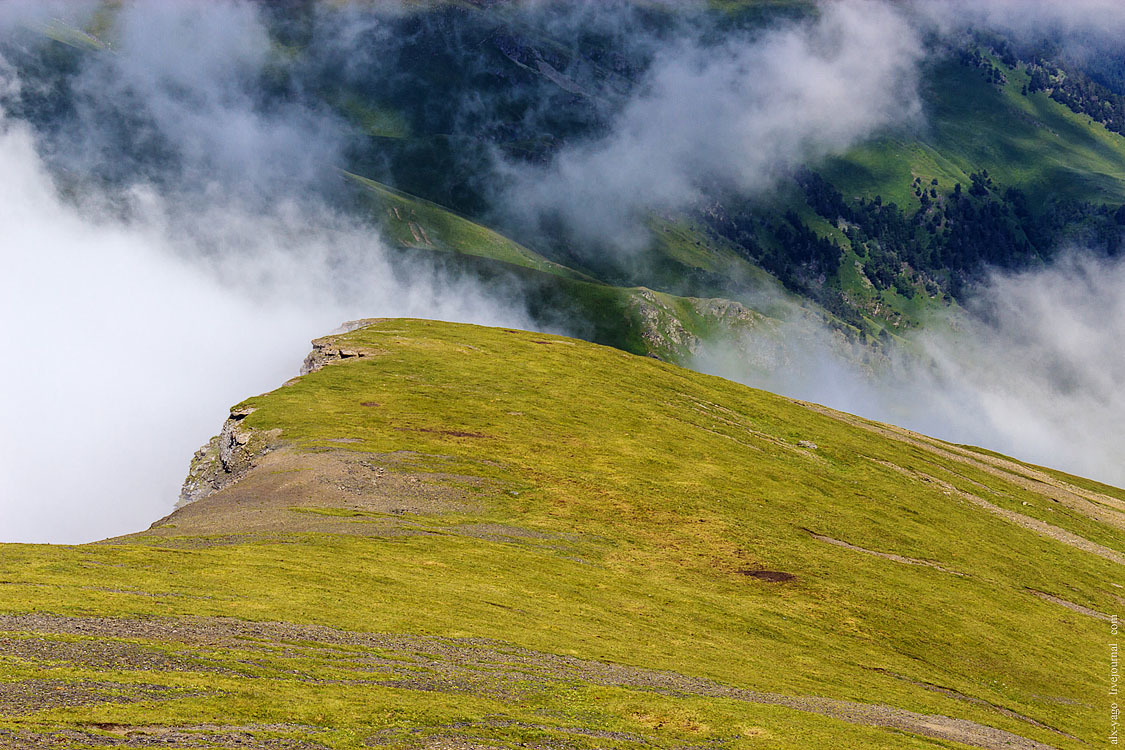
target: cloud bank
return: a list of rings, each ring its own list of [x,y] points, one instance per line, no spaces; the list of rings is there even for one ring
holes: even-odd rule
[[[968,300],[968,314],[926,330],[888,361],[867,367],[833,334],[792,323],[778,336],[715,343],[701,353],[694,367],[751,385],[903,426],[950,441],[979,445],[1026,460],[1125,486],[1121,448],[1125,442],[1125,351],[1125,259],[1108,260],[1073,251],[1051,268],[1007,274],[995,273]]]
[[[920,111],[917,89],[917,65],[924,53],[918,35],[905,16],[889,4],[870,0],[844,0],[823,5],[816,19],[792,24],[757,35],[725,35],[720,42],[693,38],[666,45],[657,55],[638,90],[621,111],[606,136],[564,147],[546,167],[511,167],[506,201],[524,222],[560,221],[582,241],[633,247],[645,240],[645,214],[685,208],[700,200],[705,189],[728,189],[754,194],[772,185],[782,169],[844,149],[884,128],[916,121]]]
[[[0,498],[0,541],[81,542],[142,529],[172,508],[193,451],[218,429],[230,404],[279,384],[296,373],[311,338],[329,332],[345,319],[370,316],[413,316],[529,327],[521,304],[423,266],[390,261],[376,231],[329,208],[310,188],[331,175],[342,134],[334,120],[313,106],[263,107],[254,90],[268,58],[266,36],[254,5],[231,2],[125,5],[117,22],[113,53],[89,53],[68,85],[72,109],[62,121],[33,127],[6,113],[43,83],[16,79],[12,63],[0,64],[5,107],[0,112],[0,257],[0,346],[10,357],[0,377]],[[0,28],[36,20],[34,7],[18,18],[12,5]]]
[[[1111,43],[1119,48],[1121,35],[1125,32],[1125,6],[1115,0],[1069,0],[1065,2],[1050,0],[943,0],[939,2],[917,2],[912,5],[918,13],[935,21],[947,32],[954,29],[977,28],[1000,30],[1014,34],[1025,40],[1034,41],[1050,37],[1066,44],[1080,44],[1088,42]]]
[[[947,411],[959,414],[964,423],[948,428],[949,437],[967,442],[983,442],[1003,452],[1125,486],[1121,447],[1125,444],[1125,393],[1119,385],[1125,381],[1125,351],[1119,345],[1125,335],[1125,262],[1072,253],[1048,269],[1012,274],[995,274],[973,301],[973,315],[958,336],[930,334],[922,339],[941,384],[950,384]]]

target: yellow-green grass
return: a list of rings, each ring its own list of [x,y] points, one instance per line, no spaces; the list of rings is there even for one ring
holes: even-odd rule
[[[419,320],[388,320],[339,337],[339,345],[380,354],[337,362],[241,405],[255,409],[242,423],[253,430],[278,430],[288,448],[308,452],[343,449],[377,457],[409,450],[414,465],[485,480],[473,497],[479,508],[403,519],[417,532],[381,536],[306,534],[189,539],[148,535],[88,546],[0,545],[0,614],[179,618],[210,617],[332,626],[350,631],[486,639],[542,652],[672,672],[751,690],[877,703],[991,725],[1060,748],[1102,742],[1107,714],[1108,623],[1036,596],[1037,591],[1107,614],[1119,610],[1120,565],[1012,523],[966,499],[968,495],[1054,525],[1121,553],[1122,531],[1048,499],[1057,486],[1028,487],[997,458],[913,436],[652,360],[562,337]],[[670,695],[581,679],[546,687],[530,678],[523,696],[355,685],[356,672],[321,648],[230,645],[201,650],[170,642],[148,645],[222,666],[231,673],[121,671],[0,656],[0,683],[43,676],[155,683],[202,693],[169,700],[65,708],[0,719],[0,730],[39,731],[98,723],[130,725],[294,725],[282,731],[335,747],[359,747],[376,732],[489,720],[472,730],[502,745],[543,740],[555,726],[635,734],[660,747],[712,741],[725,747],[959,747],[954,743],[853,724],[791,708],[696,694]],[[468,523],[524,529],[530,536],[500,540],[464,533]],[[825,542],[809,531],[868,550],[933,564],[910,564]],[[565,739],[580,746],[616,746],[617,739],[571,734]],[[758,569],[790,573],[792,581],[768,582],[745,574]],[[1118,489],[1087,484],[1107,504],[1125,498]],[[376,518],[352,517],[358,532]],[[1079,739],[1021,720],[1011,711]]]

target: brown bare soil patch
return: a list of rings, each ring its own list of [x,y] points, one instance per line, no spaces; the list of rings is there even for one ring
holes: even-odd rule
[[[242,535],[264,535],[309,532],[383,536],[405,533],[396,516],[407,514],[471,513],[481,511],[479,495],[467,488],[485,488],[488,482],[474,476],[411,470],[411,456],[336,450],[301,452],[291,448],[280,448],[262,457],[251,471],[236,482],[207,497],[185,505],[141,533],[119,538]],[[313,512],[294,512],[294,508]]]

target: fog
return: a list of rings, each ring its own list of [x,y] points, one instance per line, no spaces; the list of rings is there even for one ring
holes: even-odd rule
[[[1116,0],[1069,0],[1063,3],[1052,0],[943,0],[939,2],[913,2],[915,11],[938,22],[945,31],[960,28],[988,28],[1013,33],[1026,40],[1035,41],[1050,38],[1065,45],[1081,46],[1090,43],[1120,48],[1121,35],[1125,32],[1125,6]]]
[[[994,273],[967,298],[968,313],[933,323],[885,360],[861,365],[858,353],[826,329],[811,332],[793,317],[780,336],[711,342],[698,356],[693,367],[758,387],[906,427],[946,440],[982,446],[1029,461],[1123,486],[1125,482],[1122,448],[1125,440],[1125,348],[1125,259],[1109,260],[1073,249],[1050,268],[1018,273]]]
[[[523,222],[561,224],[583,242],[607,243],[628,250],[645,242],[644,220],[649,213],[687,208],[701,199],[705,189],[732,189],[750,195],[771,187],[788,167],[844,149],[884,128],[918,123],[917,65],[924,50],[907,18],[889,4],[870,0],[843,0],[824,4],[818,17],[756,34],[725,35],[720,41],[687,37],[668,43],[658,52],[642,83],[604,136],[567,146],[545,167],[510,166],[508,204]]]
[[[0,378],[6,396],[0,404],[0,540],[79,542],[140,530],[172,509],[193,452],[219,429],[229,406],[295,376],[310,340],[355,317],[412,316],[529,327],[520,300],[508,300],[423,266],[389,262],[377,232],[326,207],[308,187],[332,175],[338,133],[332,120],[312,107],[262,113],[251,89],[265,39],[260,21],[246,3],[152,4],[125,11],[115,53],[98,56],[77,78],[72,126],[58,132],[36,131],[0,112],[0,234],[4,272],[0,277],[0,346],[9,356]],[[145,132],[163,159],[123,166],[114,161],[130,157],[106,122],[126,115],[146,118]],[[0,63],[0,88],[9,98],[31,83],[14,78],[11,64]],[[109,182],[85,183],[83,173],[102,174]]]

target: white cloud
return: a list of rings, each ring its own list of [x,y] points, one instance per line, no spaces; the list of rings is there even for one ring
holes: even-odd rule
[[[311,338],[328,332],[345,319],[369,316],[418,316],[528,327],[519,306],[484,299],[481,290],[418,269],[390,268],[378,238],[368,230],[293,207],[270,215],[248,214],[215,203],[195,215],[200,232],[190,237],[177,233],[185,220],[158,196],[147,195],[148,210],[132,222],[90,216],[59,199],[25,128],[9,123],[0,138],[0,232],[5,273],[0,278],[0,347],[10,355],[0,375],[0,390],[7,394],[0,407],[0,535],[4,541],[84,542],[140,529],[171,510],[193,451],[218,429],[230,404],[277,386],[296,373]]]
[[[934,325],[888,361],[874,367],[861,366],[858,354],[825,328],[818,331],[796,316],[778,336],[715,343],[695,362],[698,368],[745,383],[905,427],[948,440],[979,445],[1025,460],[1125,486],[1125,469],[1121,449],[1125,442],[1125,350],[1119,344],[1125,337],[1125,260],[1103,260],[1075,252],[1051,268],[1010,274],[994,273],[969,302],[969,312],[946,325]]]
[[[37,131],[0,113],[0,264],[0,348],[9,353],[0,381],[0,541],[78,542],[139,530],[172,509],[193,451],[219,429],[230,405],[294,376],[312,337],[327,333],[348,317],[413,316],[528,327],[519,301],[491,298],[472,283],[456,281],[419,264],[389,263],[375,230],[332,212],[305,188],[332,172],[341,138],[334,120],[307,106],[264,109],[255,93],[269,43],[253,5],[237,2],[207,3],[144,3],[124,7],[114,38],[115,52],[85,55],[73,83],[76,128]],[[112,170],[122,141],[114,118],[135,115],[172,158],[132,165],[111,190],[75,176]],[[0,11],[0,28],[28,20],[28,6]],[[8,96],[20,93],[10,66],[3,66]],[[63,198],[52,179],[61,168],[68,198]]]
[[[1125,32],[1125,6],[1117,0],[1069,0],[1062,2],[1050,0],[920,0],[911,4],[915,11],[937,23],[946,31],[957,29],[986,28],[1004,31],[1032,41],[1048,37],[1067,44],[1110,43],[1119,48],[1121,35]]]
[[[704,187],[720,187],[755,193],[771,185],[779,169],[845,149],[882,128],[912,122],[919,114],[916,67],[923,48],[908,20],[889,4],[872,0],[845,0],[824,5],[816,19],[768,31],[762,36],[735,35],[718,44],[692,39],[663,47],[642,84],[604,137],[565,147],[547,168],[511,167],[508,200],[526,221],[557,216],[582,239],[631,246],[644,241],[643,217],[646,212],[685,208],[698,200]]]

